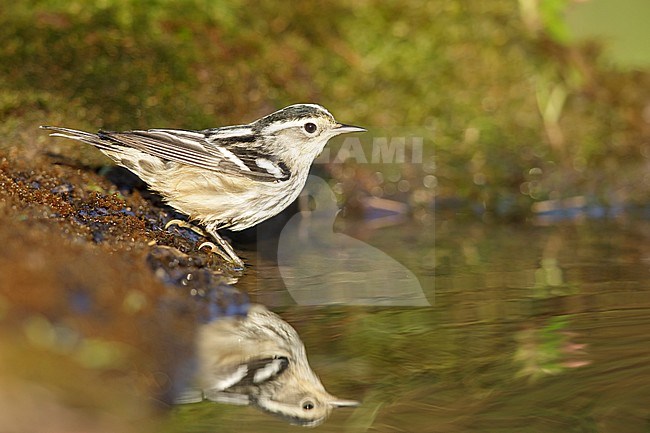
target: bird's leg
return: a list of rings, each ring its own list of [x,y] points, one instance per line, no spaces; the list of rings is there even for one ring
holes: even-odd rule
[[[197,248],[209,247],[213,253],[217,254],[225,260],[233,263],[238,267],[244,269],[244,262],[238,257],[228,242],[221,238],[216,229],[212,226],[208,226],[205,230],[197,226],[185,221],[177,219],[172,219],[165,225],[165,229],[172,225],[176,225],[180,227],[189,229],[202,236],[206,237],[210,237],[215,240],[218,246],[212,242],[204,242]]]
[[[177,219],[172,219],[165,224],[164,228],[167,229],[172,225],[176,225],[179,227],[190,229],[201,236],[207,237],[206,231],[199,227],[189,222],[183,220]]]
[[[214,254],[216,253],[223,257],[227,260],[232,262],[238,267],[244,269],[244,263],[237,255],[234,251],[231,245],[220,236],[217,231],[215,227],[211,226],[206,226],[206,232],[217,242],[218,246],[211,242],[205,242],[200,245],[199,250],[205,246],[209,246]]]

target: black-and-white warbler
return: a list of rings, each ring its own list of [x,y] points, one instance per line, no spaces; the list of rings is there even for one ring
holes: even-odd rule
[[[201,130],[155,129],[120,132],[100,131],[96,134],[61,127],[45,126],[40,128],[56,131],[50,135],[78,140],[95,146],[114,161],[137,175],[164,198],[168,204],[203,225],[208,233],[219,245],[227,258],[241,268],[244,264],[228,243],[221,238],[217,231],[225,228],[236,231],[251,227],[279,213],[295,200],[304,186],[312,162],[320,154],[330,138],[340,134],[366,131],[362,128],[338,123],[326,108],[313,104],[297,104],[282,109],[248,124]],[[214,251],[221,254],[214,244],[208,243]]]
[[[253,405],[263,410],[279,416],[292,423],[307,426],[314,426],[323,422],[335,407],[359,405],[356,401],[338,399],[328,393],[308,363],[305,348],[294,328],[260,304],[252,304],[246,317],[238,316],[219,319],[200,327],[197,337],[197,349],[198,367],[197,382],[202,391],[197,394],[189,390],[176,402],[183,403],[197,402],[204,399],[231,404]]]

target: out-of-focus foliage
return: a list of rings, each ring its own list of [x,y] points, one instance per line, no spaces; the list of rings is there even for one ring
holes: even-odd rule
[[[650,3],[644,0],[628,0],[624,2],[613,0],[590,1],[571,1],[568,6],[563,12],[564,20],[570,30],[570,35],[573,40],[593,39],[604,42],[604,55],[619,68],[631,70],[647,68],[650,64],[650,52],[647,48],[647,42],[650,38],[650,29],[647,25],[647,20],[650,13]],[[568,1],[566,0],[552,0],[556,1]]]
[[[386,1],[280,2],[197,0],[162,1],[108,0],[100,2],[32,0],[4,4],[0,20],[0,131],[3,137],[25,139],[38,123],[57,123],[81,128],[208,127],[251,120],[289,103],[318,101],[332,110],[339,119],[372,127],[423,131],[426,163],[432,162],[434,149],[439,197],[458,197],[483,212],[504,215],[524,215],[534,201],[581,195],[604,201],[645,200],[649,196],[639,161],[649,161],[647,107],[650,79],[648,72],[616,72],[601,63],[597,46],[568,46],[563,41],[566,33],[560,18],[565,1],[528,2],[523,0],[411,2]]]

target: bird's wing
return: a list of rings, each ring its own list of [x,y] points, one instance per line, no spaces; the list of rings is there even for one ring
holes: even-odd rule
[[[166,161],[172,161],[234,176],[245,176],[261,181],[275,182],[287,180],[290,176],[288,169],[281,161],[277,161],[256,151],[254,147],[248,146],[236,136],[217,133],[218,130],[192,131],[169,129],[138,130],[121,132],[101,131],[95,134],[64,128],[46,126],[42,128],[56,131],[52,135],[74,139],[91,144],[104,151],[120,153],[122,147],[132,148]]]
[[[285,357],[276,357],[271,359],[267,358],[261,359],[255,359],[247,361],[247,367],[249,372],[242,380],[243,384],[249,381],[256,386],[270,380],[274,380],[286,370],[289,365],[289,360]]]
[[[275,380],[288,368],[289,364],[288,358],[282,356],[270,358],[264,357],[250,359],[241,363],[230,365],[218,365],[216,369],[210,373],[210,377],[206,380],[208,388],[220,391],[238,389],[242,387],[258,386],[266,382]]]
[[[280,181],[287,180],[289,176],[288,168],[281,162],[276,162],[269,157],[261,154],[252,146],[246,146],[246,137],[221,136],[200,131],[191,131],[167,129],[154,129],[143,131],[115,132],[98,132],[99,137],[117,141],[119,145],[125,145],[142,151],[165,160],[174,161],[236,176],[245,176],[254,178],[261,181]]]

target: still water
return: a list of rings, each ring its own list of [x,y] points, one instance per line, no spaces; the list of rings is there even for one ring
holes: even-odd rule
[[[321,270],[313,275],[301,275],[302,260],[318,261],[318,255],[291,259],[264,256],[274,248],[262,245],[258,257],[247,257],[252,266],[236,287],[249,292],[253,301],[268,306],[296,329],[305,344],[310,364],[328,391],[337,396],[363,402],[358,408],[339,408],[316,430],[330,432],[650,432],[650,220],[621,216],[591,220],[558,221],[548,225],[543,220],[524,225],[496,225],[460,221],[442,216],[425,224],[406,223],[375,229],[349,223],[341,232],[386,254],[374,263],[357,263],[356,275],[348,266],[353,257],[328,249],[326,268],[312,261],[306,267]],[[164,423],[167,432],[267,432],[306,431],[252,408],[207,402],[177,406]],[[392,297],[382,280],[395,289]]]

